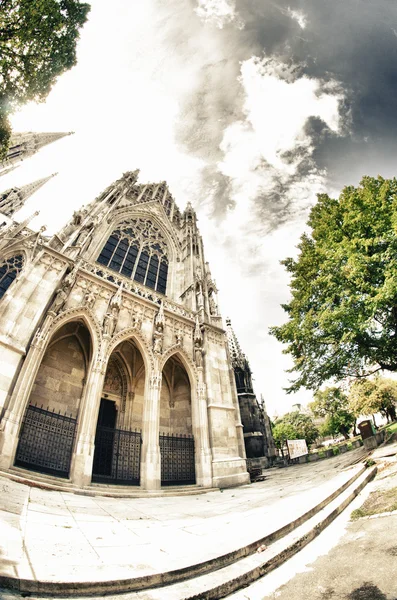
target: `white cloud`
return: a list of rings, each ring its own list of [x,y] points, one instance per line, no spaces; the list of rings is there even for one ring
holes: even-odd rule
[[[234,22],[239,28],[243,28],[244,24],[239,17],[236,8],[236,0],[198,0],[198,5],[195,11],[198,16],[206,22],[212,24],[221,29],[226,25]]]
[[[289,7],[288,8],[287,14],[293,19],[297,22],[301,29],[305,29],[305,28],[307,24],[307,19],[303,12],[296,10],[294,10]]]
[[[282,346],[267,334],[269,326],[282,323],[286,317],[279,304],[288,301],[288,278],[278,261],[296,254],[296,244],[304,229],[309,207],[314,203],[316,194],[326,190],[326,175],[312,163],[313,143],[305,128],[309,117],[320,118],[333,133],[339,134],[343,128],[338,106],[342,98],[337,85],[330,85],[322,92],[322,82],[304,76],[298,77],[294,66],[285,66],[275,58],[253,58],[242,63],[240,81],[245,93],[245,120],[238,120],[226,128],[221,145],[223,160],[217,164],[219,171],[230,178],[234,207],[228,210],[226,217],[221,223],[206,223],[207,249],[218,254],[218,262],[223,268],[215,271],[221,290],[222,305],[227,303],[227,308],[243,348],[247,352],[256,379],[255,386],[257,393],[262,391],[272,412],[282,397],[284,402],[278,412],[285,412],[290,405],[310,399],[310,393],[304,392],[287,398],[279,389],[287,384],[284,370],[292,366],[288,357],[280,357]],[[288,217],[283,225],[270,232],[262,218],[258,218],[258,196],[262,196],[265,209],[270,205],[270,197],[278,186],[285,190],[279,205],[271,206],[274,213],[286,206]],[[303,163],[310,165],[300,174]]]

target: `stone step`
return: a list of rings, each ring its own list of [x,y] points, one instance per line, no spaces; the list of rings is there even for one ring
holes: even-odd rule
[[[246,587],[278,567],[307,545],[316,537],[349,505],[365,486],[376,474],[376,465],[365,472],[334,500],[312,517],[283,537],[265,546],[263,551],[257,552],[235,562],[227,567],[175,584],[146,591],[144,595],[138,592],[120,596],[120,600],[220,600]]]
[[[166,486],[159,490],[143,490],[137,486],[130,486],[99,484],[92,484],[88,487],[82,488],[77,487],[68,479],[32,471],[18,467],[14,467],[8,471],[0,470],[0,476],[8,478],[19,483],[42,489],[66,492],[87,496],[102,496],[116,498],[164,497],[164,496],[187,495],[193,495],[202,494],[215,491],[219,492],[219,488],[203,488],[194,485],[182,486]]]
[[[281,564],[321,532],[353,499],[376,473],[376,467],[367,470],[365,466],[355,471],[346,481],[316,505],[292,521],[263,537],[241,548],[202,562],[171,571],[132,578],[109,581],[83,581],[77,582],[63,581],[36,581],[24,579],[0,578],[0,586],[16,589],[22,592],[40,593],[55,598],[59,596],[76,596],[81,597],[114,593],[121,594],[120,600],[181,600],[201,598],[207,600],[221,598],[247,585]],[[256,552],[262,546],[267,548],[262,552]]]

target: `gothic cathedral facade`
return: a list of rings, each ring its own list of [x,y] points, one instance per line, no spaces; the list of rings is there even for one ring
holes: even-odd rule
[[[241,485],[249,481],[237,393],[225,332],[217,304],[217,291],[204,253],[195,213],[190,203],[182,214],[165,184],[137,184],[138,171],[126,173],[92,202],[75,213],[69,222],[51,238],[30,230],[28,220],[20,224],[7,219],[0,230],[0,468],[6,470],[22,468],[69,480],[77,488],[103,484],[139,485],[142,490],[158,490],[164,486],[192,484],[205,488]]]

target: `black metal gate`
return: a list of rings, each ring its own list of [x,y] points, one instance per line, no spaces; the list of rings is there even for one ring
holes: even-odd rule
[[[164,434],[160,436],[161,470],[161,481],[162,485],[170,485],[195,484],[195,462],[194,439],[192,435]]]
[[[15,465],[42,472],[56,475],[60,477],[69,477],[69,473],[77,420],[69,416],[59,414],[29,404],[25,414],[16,455]]]
[[[98,425],[96,434],[92,482],[111,483],[129,485],[139,485],[140,481],[141,432],[117,429]]]

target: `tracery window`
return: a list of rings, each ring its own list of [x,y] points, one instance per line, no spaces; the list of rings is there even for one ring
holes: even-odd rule
[[[166,292],[168,269],[167,247],[164,237],[158,228],[151,221],[140,218],[123,222],[110,235],[97,260],[101,264],[163,294]]]
[[[21,271],[23,267],[23,255],[16,255],[5,260],[0,263],[0,298],[2,298],[5,293],[17,276]]]

